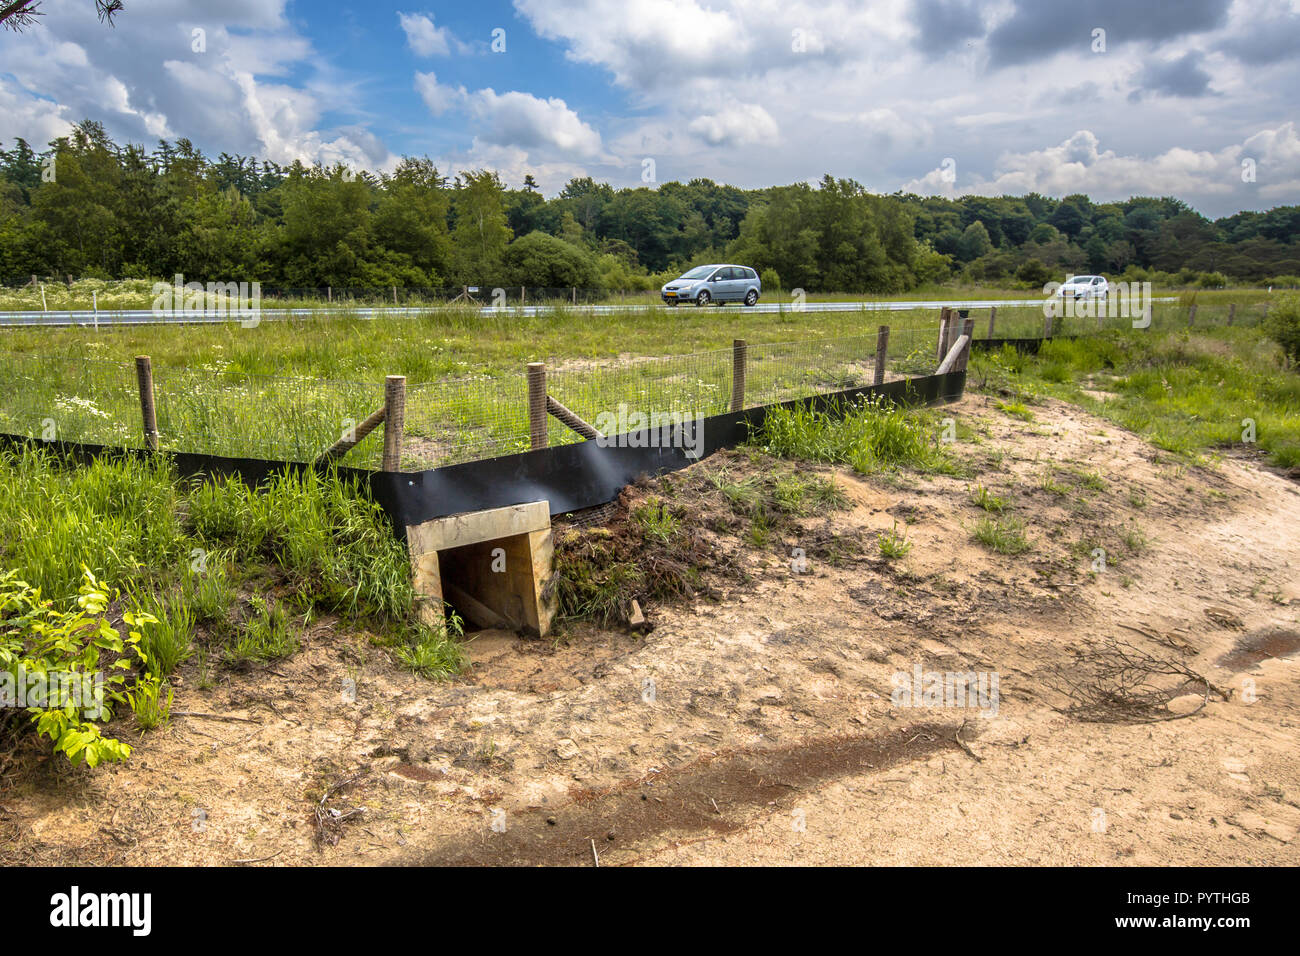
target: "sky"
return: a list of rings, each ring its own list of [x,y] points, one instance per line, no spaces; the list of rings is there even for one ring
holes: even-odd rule
[[[430,156],[444,173],[493,168],[514,188],[530,173],[550,196],[576,175],[631,187],[701,177],[749,188],[834,177],[853,178],[875,192],[906,191],[946,196],[1084,192],[1100,202],[1136,195],[1175,195],[1209,216],[1300,203],[1300,0],[993,0],[478,0],[473,4],[258,0],[128,0],[114,27],[99,24],[91,0],[43,0],[41,22],[20,34],[0,33],[0,146],[22,137],[40,148],[84,118],[100,120],[118,143],[188,138],[204,151],[388,171],[405,155]]]

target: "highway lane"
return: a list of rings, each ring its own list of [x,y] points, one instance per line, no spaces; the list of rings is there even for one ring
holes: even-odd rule
[[[349,314],[364,318],[420,315],[440,306],[381,306],[365,307],[324,306],[292,309],[263,308],[247,315],[220,312],[131,310],[0,311],[0,327],[89,327],[139,325],[210,324],[235,321],[251,328],[261,322],[291,318]],[[963,299],[919,301],[906,300],[878,301],[806,302],[797,308],[789,303],[763,302],[748,308],[739,305],[713,306],[708,308],[730,312],[778,313],[794,311],[815,312],[937,310],[944,306],[961,309],[1014,308],[1041,308],[1043,299]],[[659,304],[641,305],[563,305],[565,310],[601,314],[650,309],[661,311],[697,309],[694,305],[670,306]],[[533,316],[556,310],[554,305],[508,306],[481,306],[479,310],[484,315],[512,315]],[[1153,301],[1174,301],[1170,299],[1157,299]]]

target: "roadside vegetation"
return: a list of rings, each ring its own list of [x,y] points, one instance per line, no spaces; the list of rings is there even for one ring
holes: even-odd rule
[[[108,670],[104,720],[130,713],[139,732],[157,727],[168,719],[173,675],[187,668],[200,688],[228,672],[262,666],[294,654],[321,619],[339,620],[413,670],[434,677],[455,672],[462,661],[455,633],[434,632],[416,620],[406,549],[393,536],[386,517],[354,481],[312,471],[278,476],[257,492],[235,479],[192,481],[179,478],[168,462],[119,457],[78,467],[41,448],[0,450],[0,678],[16,681],[19,673]],[[130,729],[115,720],[116,737],[106,736],[85,709],[45,707],[27,711],[6,709],[0,714],[0,762],[35,729],[75,762],[125,759],[131,748],[120,740]]]
[[[970,363],[969,385],[1002,396],[1002,409],[1019,417],[1032,416],[1032,404],[1044,395],[1069,400],[1142,436],[1160,448],[1198,462],[1219,453],[1258,455],[1269,464],[1286,469],[1300,468],[1300,373],[1284,348],[1285,332],[1280,343],[1259,327],[1244,328],[1220,326],[1121,332],[1047,342],[1036,355],[1018,354],[1009,348],[991,354],[975,352]],[[1293,301],[1269,313],[1288,330],[1300,327],[1300,312]]]

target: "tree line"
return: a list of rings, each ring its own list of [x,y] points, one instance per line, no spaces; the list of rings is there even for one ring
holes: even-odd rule
[[[696,263],[737,260],[779,278],[781,286],[816,291],[893,293],[950,280],[1035,286],[1072,271],[1217,284],[1230,281],[1300,283],[1300,205],[1209,220],[1176,198],[1137,197],[1114,203],[1094,203],[1085,195],[945,198],[875,194],[849,178],[747,190],[702,179],[620,190],[588,178],[574,178],[553,198],[543,197],[531,175],[514,189],[489,170],[444,176],[428,158],[404,157],[390,174],[273,162],[225,153],[207,158],[187,140],[161,141],[155,149],[113,143],[100,123],[87,120],[39,153],[21,138],[0,153],[0,280],[11,283],[37,276],[111,279],[183,276],[192,281],[258,280],[268,287],[290,289],[448,288],[463,285],[635,290],[654,288]]]

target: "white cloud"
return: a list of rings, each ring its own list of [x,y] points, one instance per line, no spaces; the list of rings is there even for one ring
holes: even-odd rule
[[[463,104],[467,95],[463,87],[456,88],[439,83],[434,72],[417,72],[415,76],[415,87],[430,112],[435,116],[439,116]]]
[[[386,168],[396,159],[372,134],[356,125],[319,128],[326,111],[346,113],[356,96],[355,84],[333,71],[285,16],[286,0],[229,0],[216,12],[201,0],[161,0],[149,5],[130,6],[111,29],[98,23],[93,6],[74,0],[46,0],[44,21],[21,35],[0,34],[0,117],[0,141],[22,136],[39,145],[67,132],[71,122],[87,117],[102,121],[114,139],[151,144],[156,138],[188,138],[207,151],[252,154],[279,162],[344,162],[369,168]]]
[[[944,171],[939,167],[901,187],[906,191],[945,196],[1039,193],[1056,196],[1082,192],[1097,200],[1116,200],[1134,195],[1215,196],[1249,196],[1256,187],[1261,197],[1277,201],[1293,200],[1300,191],[1300,136],[1293,121],[1276,128],[1261,131],[1243,141],[1214,151],[1172,147],[1153,156],[1122,155],[1113,150],[1101,148],[1099,139],[1091,130],[1081,130],[1055,146],[1022,152],[1007,152],[998,158],[992,178],[964,177],[958,168],[958,183],[945,182]],[[1255,159],[1257,183],[1242,183],[1242,159]]]
[[[452,34],[448,28],[436,26],[431,15],[421,14],[411,14],[398,12],[399,23],[406,36],[409,47],[417,54],[424,57],[449,55],[454,44],[459,50],[465,47]]]
[[[504,146],[488,143],[475,139],[467,153],[441,161],[439,165],[452,175],[471,170],[490,169],[495,170],[508,186],[520,187],[525,175],[532,175],[543,193],[554,195],[571,179],[589,174],[589,168],[582,163],[561,159],[540,159],[535,152],[512,146]]]
[[[745,104],[733,102],[724,106],[718,113],[702,115],[691,121],[688,128],[711,146],[737,147],[772,141],[779,135],[779,129],[775,120],[762,106],[755,104]]]
[[[602,155],[602,142],[599,133],[583,120],[559,98],[542,99],[525,92],[511,91],[499,94],[489,87],[472,93],[469,98],[470,112],[479,125],[475,128],[476,138],[495,145],[534,148],[552,148],[572,157],[594,159]]]

